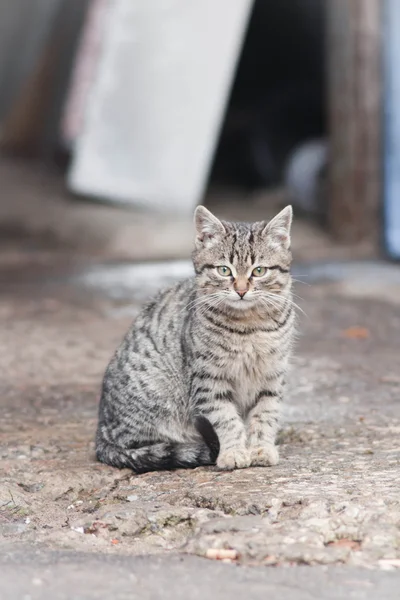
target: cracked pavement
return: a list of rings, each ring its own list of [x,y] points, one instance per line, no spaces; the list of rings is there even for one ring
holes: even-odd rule
[[[164,597],[199,597],[214,587],[213,581],[222,581],[217,598],[231,597],[234,588],[242,598],[251,583],[255,599],[270,590],[283,591],[289,598],[396,598],[400,586],[400,296],[395,265],[376,283],[380,265],[371,265],[371,284],[357,282],[357,268],[334,279],[316,279],[311,286],[297,286],[307,318],[300,315],[300,333],[286,396],[285,418],[280,437],[281,464],[274,468],[254,468],[222,474],[213,468],[135,475],[127,470],[119,471],[95,462],[93,454],[98,395],[103,369],[138,308],[134,293],[113,295],[111,290],[89,288],[72,276],[70,266],[31,263],[21,266],[26,276],[21,280],[6,266],[1,266],[0,320],[1,419],[0,424],[0,564],[5,576],[0,583],[0,598],[106,598],[110,578],[115,577],[115,598],[127,598],[133,584],[143,586],[142,598],[153,598],[157,587],[151,574],[169,589]],[[68,595],[55,581],[77,584],[75,595]],[[306,278],[306,266],[297,268]],[[182,577],[182,589],[173,579]]]

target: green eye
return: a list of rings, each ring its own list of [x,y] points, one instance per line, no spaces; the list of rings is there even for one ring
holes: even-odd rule
[[[265,275],[267,271],[267,268],[265,267],[255,267],[257,268],[253,269],[252,274],[255,277],[261,277]]]
[[[232,273],[230,268],[226,266],[220,266],[216,268],[219,275],[226,277],[230,276]]]

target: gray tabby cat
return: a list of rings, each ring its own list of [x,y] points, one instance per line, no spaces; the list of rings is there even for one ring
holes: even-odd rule
[[[295,317],[291,292],[291,265],[290,234],[292,210],[289,205],[270,222],[236,223],[221,221],[200,205],[195,212],[196,238],[193,259],[196,276],[163,291],[144,307],[108,366],[104,377],[96,442],[97,459],[118,468],[128,467],[137,472],[214,464],[226,470],[257,465],[277,465],[279,458],[275,440],[278,427],[285,374],[292,345]]]

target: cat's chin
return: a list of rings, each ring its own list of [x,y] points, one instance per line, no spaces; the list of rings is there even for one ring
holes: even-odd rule
[[[239,299],[237,300],[233,298],[228,300],[227,299],[226,304],[229,308],[237,311],[244,312],[254,308],[256,306],[256,302],[255,299]]]

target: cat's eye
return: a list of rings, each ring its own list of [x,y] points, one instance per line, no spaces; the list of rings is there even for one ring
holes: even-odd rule
[[[260,266],[253,269],[252,274],[255,277],[261,277],[265,275],[267,271],[267,268],[265,267],[260,267]]]
[[[218,274],[222,276],[227,277],[231,275],[232,273],[231,269],[229,267],[225,266],[218,266],[217,269]]]

